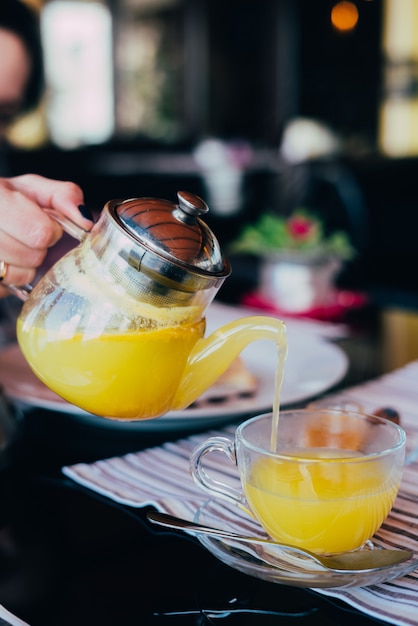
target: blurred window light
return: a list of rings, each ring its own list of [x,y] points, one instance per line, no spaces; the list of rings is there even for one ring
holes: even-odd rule
[[[358,9],[354,3],[347,1],[341,1],[334,5],[331,11],[331,22],[335,29],[345,32],[353,30],[357,25],[359,17]]]
[[[393,98],[387,100],[381,108],[380,117],[381,130],[380,137],[380,148],[382,152],[392,157],[404,157],[418,155],[418,100],[405,100]]]
[[[416,35],[418,27],[418,2],[414,0],[384,0],[383,26],[382,33],[382,47],[384,54],[384,90],[380,105],[379,118],[379,149],[390,157],[402,157],[418,155],[418,39]]]
[[[36,11],[40,11],[42,6],[42,0],[23,0],[24,4],[28,5],[28,6]]]
[[[386,56],[393,60],[404,60],[412,57],[418,60],[418,39],[416,35],[417,31],[418,11],[418,4],[416,0],[384,0],[383,37],[383,50]]]
[[[41,27],[45,59],[45,69],[47,85],[47,120],[52,141],[59,146],[68,149],[83,145],[102,143],[112,136],[114,125],[112,35],[112,21],[109,9],[104,5],[97,2],[80,2],[68,0],[52,0],[43,7],[41,14]]]
[[[172,5],[166,7],[157,2],[147,10],[125,11],[119,14],[115,42],[115,100],[116,134],[120,137],[130,137],[138,134],[159,140],[175,139],[180,136],[183,130],[184,106],[184,39],[182,6]]]
[[[49,138],[49,133],[46,122],[46,115],[44,103],[43,101],[36,109],[18,118],[7,131],[6,136],[9,143],[14,146],[25,150],[38,148],[46,144]]]

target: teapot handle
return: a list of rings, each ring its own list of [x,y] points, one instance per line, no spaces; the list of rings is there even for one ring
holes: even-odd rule
[[[58,210],[48,208],[44,208],[43,211],[50,217],[60,224],[65,232],[80,242],[82,242],[86,236],[90,231],[84,229],[79,226],[74,222],[62,214]]]
[[[50,208],[43,208],[44,212],[50,217],[60,224],[65,232],[80,242],[82,242],[89,232],[89,231],[82,228],[58,211]],[[2,286],[6,288],[10,293],[16,296],[21,300],[25,302],[28,298],[33,288],[33,286],[29,283],[20,286],[3,284]]]
[[[33,286],[29,283],[20,286],[16,286],[12,284],[9,285],[3,284],[2,287],[8,290],[11,294],[16,296],[24,302],[27,300],[33,288]]]

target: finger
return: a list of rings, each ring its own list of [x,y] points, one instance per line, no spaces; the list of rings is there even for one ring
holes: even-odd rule
[[[10,295],[10,293],[7,289],[6,285],[13,285],[18,286],[33,282],[36,276],[36,270],[33,268],[29,268],[17,267],[13,265],[7,264],[6,267],[6,272],[3,279],[0,283],[1,293],[5,295],[6,293]]]
[[[62,235],[62,228],[46,214],[38,204],[22,192],[16,189],[9,179],[0,179],[0,250],[8,243],[1,239],[2,233],[6,233],[15,240],[21,242],[31,248],[36,248],[40,249],[49,247],[58,241]]]
[[[92,225],[91,221],[83,217],[78,209],[79,204],[84,204],[84,196],[80,187],[74,183],[66,181],[61,181],[49,179],[33,174],[32,173],[8,179],[15,189],[23,193],[39,205],[47,208],[54,209],[61,212],[83,228],[90,229]]]
[[[9,262],[17,264],[23,254],[25,265],[32,265],[27,255],[36,254],[55,244],[62,235],[62,229],[55,221],[48,217],[40,207],[19,192],[5,188],[0,185],[0,246],[1,256]]]
[[[6,265],[6,271],[3,271],[3,277],[0,284],[3,288],[0,293],[0,297],[6,294],[6,290],[3,285],[21,285],[32,282],[35,278],[39,267],[44,263],[47,253],[47,249],[38,249],[26,246],[24,243],[11,237],[5,233],[0,231],[0,249],[1,253],[0,266]]]

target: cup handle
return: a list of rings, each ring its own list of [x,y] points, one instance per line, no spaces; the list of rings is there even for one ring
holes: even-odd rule
[[[247,510],[247,506],[243,495],[240,491],[221,481],[215,479],[203,468],[203,458],[208,454],[216,451],[225,454],[236,467],[237,465],[235,442],[225,437],[212,437],[197,445],[192,452],[190,459],[190,470],[192,477],[197,485],[204,491],[213,496],[222,498],[236,505],[243,507]]]

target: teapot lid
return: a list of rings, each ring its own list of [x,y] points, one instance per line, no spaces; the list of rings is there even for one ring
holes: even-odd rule
[[[230,271],[229,265],[222,255],[218,241],[207,225],[199,217],[209,211],[208,206],[201,198],[191,192],[178,191],[178,205],[163,199],[145,197],[125,200],[113,205],[114,215],[119,224],[139,242],[147,248],[170,261],[212,274],[228,275]]]
[[[118,288],[138,300],[163,308],[199,306],[200,310],[207,306],[231,270],[229,263],[222,255],[218,241],[200,216],[208,211],[207,203],[192,193],[182,191],[177,194],[178,204],[165,200],[147,197],[107,201],[99,219],[93,227],[86,240],[96,259],[100,260],[100,271],[111,278]]]

